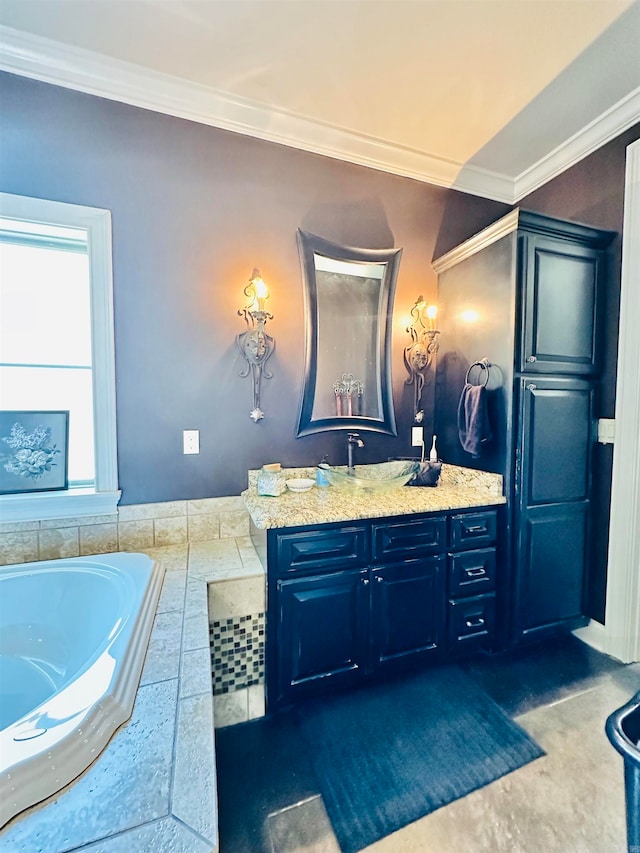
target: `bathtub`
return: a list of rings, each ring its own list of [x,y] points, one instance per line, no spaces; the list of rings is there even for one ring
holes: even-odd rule
[[[130,717],[158,600],[163,572],[157,563],[144,554],[118,553],[14,565],[0,568],[0,828],[22,810],[54,794],[83,772],[104,748],[117,728]]]

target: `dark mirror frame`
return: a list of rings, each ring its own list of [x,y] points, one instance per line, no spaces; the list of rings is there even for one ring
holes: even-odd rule
[[[304,287],[305,329],[305,368],[303,392],[299,415],[297,436],[334,430],[365,430],[395,436],[397,432],[393,404],[391,372],[392,312],[398,271],[402,249],[375,250],[343,246],[298,228],[297,234]],[[315,396],[318,360],[318,342],[316,332],[318,328],[318,301],[315,259],[316,254],[340,261],[371,264],[385,264],[385,271],[382,279],[381,310],[378,319],[378,334],[375,342],[379,356],[380,374],[381,417],[339,416],[312,419]]]

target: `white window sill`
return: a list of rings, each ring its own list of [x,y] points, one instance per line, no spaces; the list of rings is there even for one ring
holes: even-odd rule
[[[38,521],[51,519],[100,515],[116,515],[117,505],[121,495],[120,491],[97,492],[89,488],[64,491],[54,492],[30,493],[0,496],[0,522]]]

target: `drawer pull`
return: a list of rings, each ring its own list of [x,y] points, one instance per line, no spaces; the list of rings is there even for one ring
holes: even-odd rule
[[[473,526],[465,526],[465,532],[468,534],[483,534],[487,532],[487,529],[485,525],[477,525]]]
[[[365,578],[361,580],[363,581],[362,582],[363,586],[368,586],[369,584],[369,579]]]
[[[470,619],[466,620],[465,624],[467,628],[479,628],[485,625],[485,619],[479,616],[476,620]]]
[[[484,567],[476,567],[474,568],[470,568],[465,570],[467,577],[478,577],[485,576],[486,572]]]

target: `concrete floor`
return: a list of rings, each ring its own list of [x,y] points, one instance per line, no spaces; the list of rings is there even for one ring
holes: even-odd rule
[[[594,853],[626,853],[623,761],[610,744],[603,729],[606,717],[640,689],[640,663],[625,667],[569,638],[554,646],[510,656],[471,663],[465,668],[544,749],[546,755],[473,793],[446,806],[366,848],[367,853]],[[287,797],[279,802],[272,794],[279,786],[276,766],[275,776],[254,785],[246,780],[251,777],[251,768],[245,768],[242,802],[230,789],[225,796],[225,769],[220,767],[221,853],[341,853],[319,794],[306,782],[304,769],[292,772],[300,789],[286,781]],[[243,835],[236,827],[254,822],[254,835]]]

